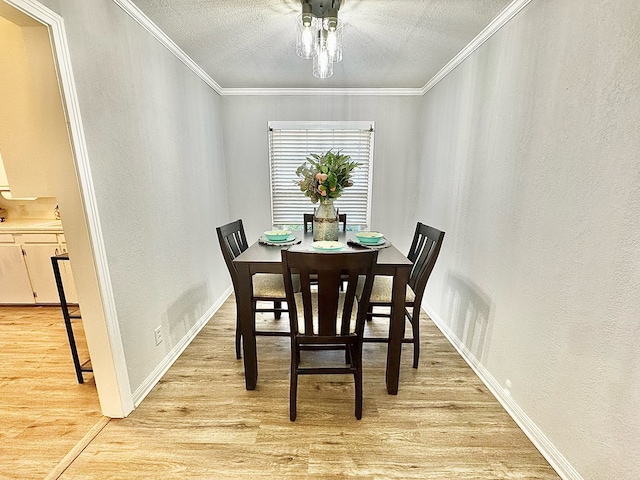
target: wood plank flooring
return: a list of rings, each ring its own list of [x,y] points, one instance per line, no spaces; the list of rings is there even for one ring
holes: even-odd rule
[[[81,385],[77,383],[60,307],[0,307],[0,479],[43,479],[93,426],[104,418],[101,413],[92,373],[85,373],[85,383]],[[77,321],[73,323],[81,359],[87,359],[88,355],[81,322]]]
[[[404,347],[398,396],[387,395],[384,382],[386,345],[365,344],[364,399],[363,419],[357,422],[353,413],[353,382],[348,376],[309,376],[300,378],[297,422],[288,421],[289,345],[287,338],[265,337],[258,338],[259,377],[256,391],[245,391],[242,361],[235,360],[233,338],[235,323],[234,297],[229,299],[143,402],[127,419],[112,419],[62,474],[61,479],[214,479],[275,478],[340,479],[558,479],[554,471],[424,313],[420,369],[411,369],[411,346]],[[277,323],[264,314],[259,321],[272,326]],[[374,320],[372,326],[379,327],[384,320]]]

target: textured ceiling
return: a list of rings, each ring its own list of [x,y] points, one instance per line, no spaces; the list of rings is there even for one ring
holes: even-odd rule
[[[344,0],[338,16],[345,23],[343,37],[343,61],[334,65],[334,76],[328,79],[317,79],[312,76],[312,60],[303,60],[295,55],[295,21],[301,10],[299,0],[133,0],[131,1],[223,88],[421,88],[470,42],[509,4],[512,0]]]

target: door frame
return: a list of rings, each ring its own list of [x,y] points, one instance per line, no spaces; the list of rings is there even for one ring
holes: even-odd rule
[[[82,204],[79,209],[84,217],[75,219],[87,225],[85,229],[77,229],[65,234],[67,241],[76,234],[75,243],[88,245],[90,254],[74,258],[74,265],[94,271],[95,275],[90,277],[96,284],[84,288],[85,296],[80,296],[84,313],[86,304],[92,313],[91,321],[83,321],[89,348],[94,375],[102,412],[106,416],[114,418],[124,418],[134,409],[134,405],[118,320],[95,193],[84,131],[63,18],[36,0],[3,0],[8,4],[45,25],[49,31],[53,57],[57,72],[61,96],[72,149],[73,165],[77,181],[68,183],[70,188],[77,188]]]

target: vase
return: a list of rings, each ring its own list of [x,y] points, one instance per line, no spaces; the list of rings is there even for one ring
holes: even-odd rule
[[[313,229],[313,237],[314,241],[338,241],[338,227],[339,225],[337,212],[333,204],[333,199],[322,199],[314,214]]]

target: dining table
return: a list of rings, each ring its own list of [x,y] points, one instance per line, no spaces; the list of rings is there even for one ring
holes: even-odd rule
[[[277,245],[266,245],[257,241],[233,260],[238,276],[238,285],[236,296],[239,328],[241,332],[246,390],[252,390],[256,388],[258,376],[258,366],[254,316],[252,305],[252,276],[258,273],[282,273],[281,250],[286,249],[314,252],[312,232],[292,232],[300,242],[294,245],[283,246]],[[407,284],[413,263],[393,245],[390,244],[384,248],[378,247],[378,256],[374,274],[393,277],[390,329],[386,363],[386,387],[389,394],[397,394],[398,390],[402,344],[405,332],[405,300]],[[356,253],[365,248],[358,245],[354,232],[340,232],[338,241],[345,245],[338,251]]]

